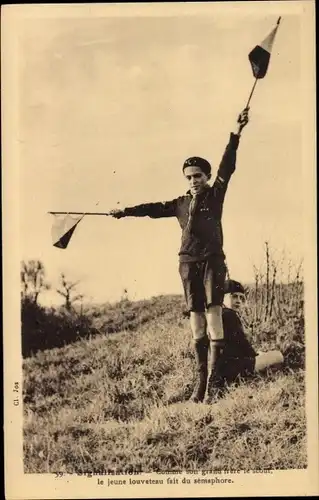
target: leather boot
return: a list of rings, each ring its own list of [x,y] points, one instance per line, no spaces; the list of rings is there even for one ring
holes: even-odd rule
[[[197,403],[202,402],[204,398],[206,390],[208,371],[207,361],[208,359],[208,354],[209,340],[206,335],[201,338],[194,341],[195,353],[195,357],[197,368],[197,378],[193,392],[190,401]]]
[[[210,372],[207,384],[207,392],[205,400],[205,404],[210,404],[216,401],[223,394],[225,387],[224,381],[221,375],[222,352],[223,352],[224,341],[217,340],[210,341],[210,357],[209,364]]]

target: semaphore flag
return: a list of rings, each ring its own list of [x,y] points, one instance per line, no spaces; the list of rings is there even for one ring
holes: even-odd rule
[[[76,228],[79,223],[83,218],[85,214],[83,214],[76,216],[69,214],[56,214],[51,212],[54,217],[54,221],[52,227],[52,231],[51,231],[53,243],[54,246],[62,249],[66,249],[71,238]]]
[[[256,79],[264,78],[267,72],[270,59],[271,52],[274,41],[279,25],[281,18],[280,16],[275,27],[265,39],[250,52],[248,57],[252,67],[253,74]]]

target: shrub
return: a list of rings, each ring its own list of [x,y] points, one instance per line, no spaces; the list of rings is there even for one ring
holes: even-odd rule
[[[30,300],[29,298],[23,298],[21,305],[22,347],[22,353],[23,357],[28,357],[40,350],[50,349],[56,347],[61,347],[84,337],[87,338],[99,332],[93,327],[91,319],[88,316],[74,312],[70,313],[62,309],[56,310],[53,308],[47,309]]]

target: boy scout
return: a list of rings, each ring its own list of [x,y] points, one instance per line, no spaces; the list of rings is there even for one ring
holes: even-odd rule
[[[190,315],[190,325],[192,330],[197,368],[197,381],[191,399],[195,402],[203,402],[207,388],[207,396],[210,401],[215,390],[214,383],[217,362],[224,344],[224,338],[222,318],[222,307],[224,296],[224,284],[226,275],[225,256],[223,248],[222,214],[225,195],[230,178],[236,167],[236,154],[239,143],[241,132],[248,122],[248,108],[245,108],[238,117],[236,131],[231,134],[212,186],[207,183],[211,178],[211,165],[207,160],[196,156],[188,158],[183,165],[183,173],[189,185],[189,191],[184,195],[168,202],[147,203],[121,210],[114,210],[110,213],[116,218],[131,216],[139,217],[148,216],[152,218],[176,217],[182,230],[182,236],[179,257],[179,270],[184,290],[185,298]],[[208,367],[208,351],[210,347],[210,354]]]
[[[233,280],[228,280],[225,284],[225,293],[230,293],[230,308],[224,306],[222,311],[224,334],[224,346],[223,355],[219,358],[220,374],[223,374],[224,379],[228,384],[239,376],[243,376],[255,374],[261,374],[270,370],[273,371],[281,368],[284,362],[283,354],[278,350],[273,350],[265,352],[256,352],[250,343],[246,335],[242,320],[242,311],[246,303],[246,292],[242,284]]]

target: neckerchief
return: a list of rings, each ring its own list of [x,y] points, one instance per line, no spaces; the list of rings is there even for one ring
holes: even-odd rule
[[[189,207],[189,211],[188,220],[186,228],[187,228],[189,232],[192,232],[194,219],[195,214],[200,201],[201,195],[203,195],[203,191],[202,193],[192,196]]]
[[[194,218],[195,212],[197,208],[199,201],[199,197],[200,196],[196,195],[191,198],[191,199],[189,207],[189,212],[188,219],[187,228],[189,232],[192,232]]]

